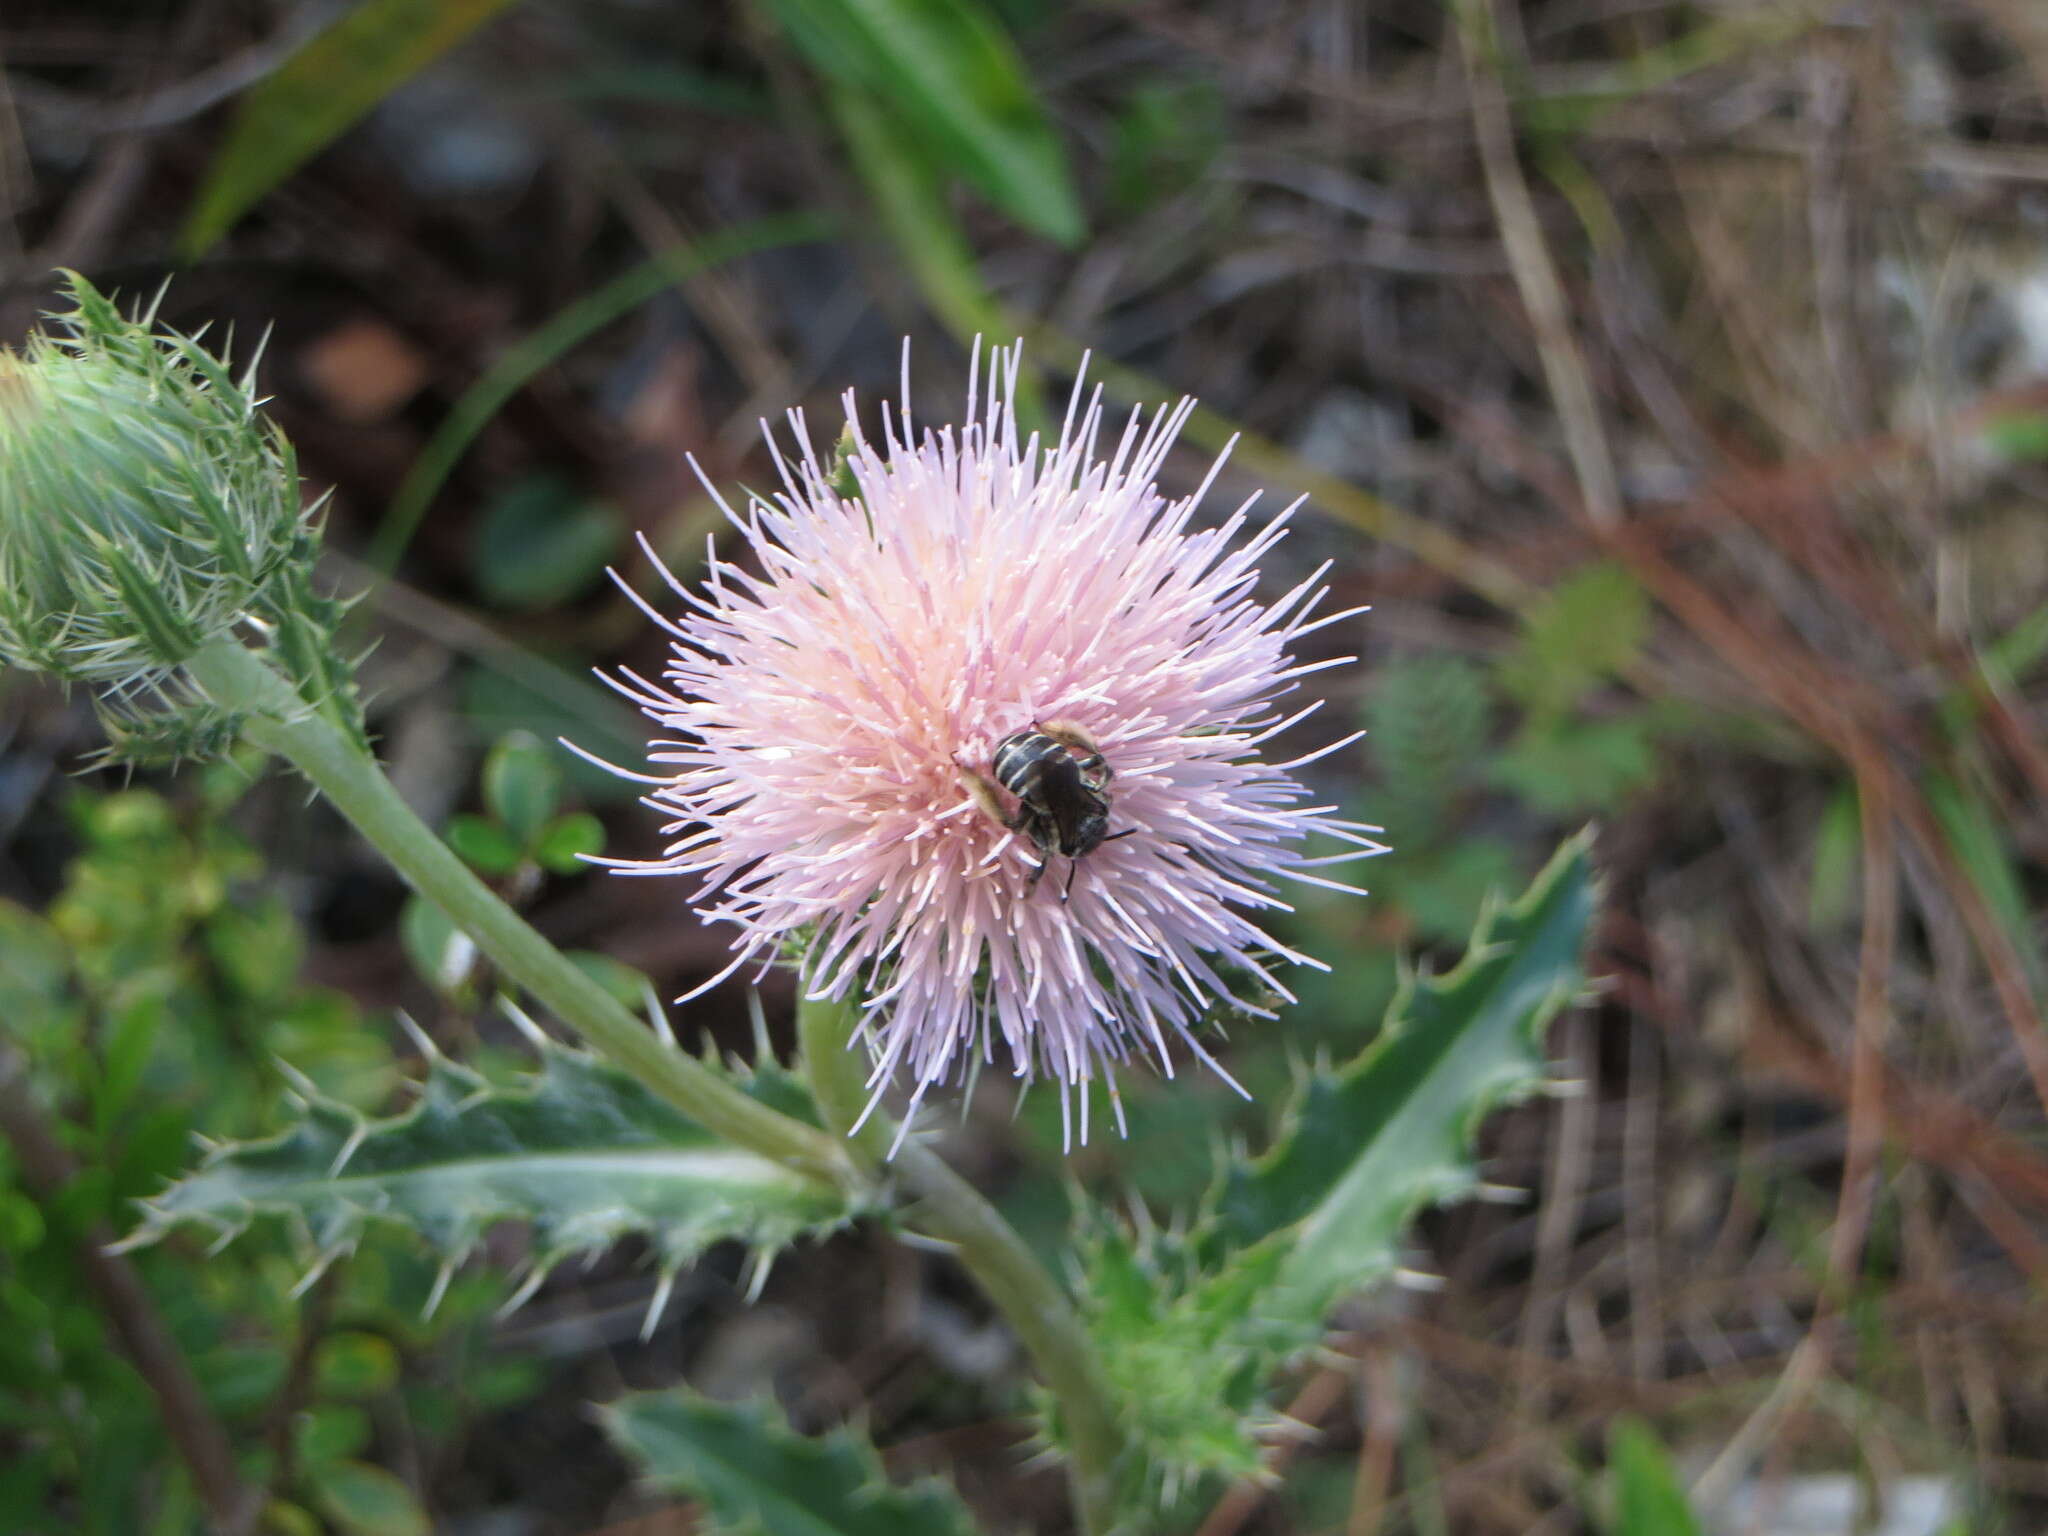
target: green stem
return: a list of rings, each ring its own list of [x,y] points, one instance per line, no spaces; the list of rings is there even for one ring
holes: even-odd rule
[[[907,1216],[916,1229],[947,1242],[1031,1355],[1058,1404],[1071,1454],[1069,1473],[1082,1536],[1106,1536],[1114,1524],[1115,1471],[1122,1440],[1087,1329],[1066,1292],[992,1204],[940,1157],[912,1139],[899,1148],[890,1164],[900,1183],[919,1199]],[[871,1096],[850,1041],[858,1010],[850,1002],[806,999],[799,1004],[798,1029],[803,1069],[828,1127],[847,1135]],[[877,1167],[895,1137],[895,1125],[877,1111],[854,1138],[856,1153],[869,1168]]]
[[[1086,1536],[1108,1536],[1115,1522],[1116,1467],[1122,1448],[1121,1431],[1087,1330],[1067,1294],[1004,1218],[968,1181],[927,1148],[911,1141],[899,1151],[893,1163],[903,1183],[920,1198],[909,1219],[923,1231],[949,1242],[1035,1361],[1059,1408],[1070,1456],[1069,1473],[1080,1531]]]
[[[825,1125],[840,1136],[853,1138],[856,1157],[869,1168],[878,1168],[886,1159],[894,1129],[887,1116],[877,1112],[856,1132],[852,1129],[866,1108],[871,1095],[861,1068],[861,1054],[852,1048],[852,1034],[859,1010],[850,1002],[801,997],[797,1013],[799,1063]]]
[[[837,1139],[754,1101],[703,1064],[667,1044],[493,894],[406,805],[372,758],[311,706],[257,655],[230,641],[213,641],[188,661],[188,674],[216,705],[245,717],[244,739],[293,763],[392,864],[414,889],[441,908],[511,980],[523,987],[606,1057],[718,1136],[817,1180],[852,1189],[863,1187],[865,1177]]]

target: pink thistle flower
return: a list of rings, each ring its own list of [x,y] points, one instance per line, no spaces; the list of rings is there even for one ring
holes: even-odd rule
[[[1258,561],[1282,539],[1293,505],[1244,540],[1256,495],[1213,530],[1190,527],[1222,460],[1192,497],[1167,501],[1153,483],[1193,403],[1130,420],[1107,459],[1098,457],[1100,394],[1075,393],[1057,444],[1020,439],[1013,402],[1021,348],[992,354],[986,400],[970,381],[967,427],[914,435],[907,404],[885,418],[879,446],[849,429],[853,498],[835,490],[795,412],[796,462],[774,450],[784,489],[739,511],[717,498],[759,562],[757,574],[710,555],[706,586],[693,592],[662,570],[687,609],[675,622],[640,604],[675,640],[661,686],[628,672],[617,687],[677,738],[653,743],[650,806],[673,815],[663,858],[615,866],[630,874],[691,874],[701,915],[736,927],[733,963],[699,993],[756,956],[770,963],[799,935],[808,996],[858,999],[876,1089],[907,1073],[913,1101],[981,1058],[1082,1090],[1082,1139],[1087,1133],[1087,1083],[1141,1054],[1170,1074],[1176,1036],[1213,1067],[1192,1029],[1219,1007],[1270,1017],[1250,989],[1291,1001],[1273,962],[1322,965],[1273,941],[1244,912],[1284,909],[1275,876],[1351,890],[1309,869],[1379,851],[1367,827],[1334,819],[1287,771],[1357,740],[1355,734],[1289,764],[1264,764],[1255,749],[1320,706],[1280,710],[1302,676],[1355,658],[1299,666],[1288,653],[1300,636],[1364,610],[1312,618],[1328,563],[1274,602],[1254,597]],[[999,743],[1038,725],[1091,738],[1107,768],[1108,837],[1073,862],[1038,849],[992,767]],[[1353,845],[1337,856],[1306,857],[1311,832]],[[1046,861],[1070,867],[1040,881]]]

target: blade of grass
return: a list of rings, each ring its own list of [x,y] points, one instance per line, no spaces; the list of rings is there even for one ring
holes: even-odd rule
[[[974,251],[947,204],[940,182],[915,139],[859,88],[828,86],[827,103],[843,135],[847,152],[894,246],[904,260],[927,305],[965,349],[983,338],[999,344],[1012,332],[1010,321],[983,281]],[[1018,381],[1017,409],[1025,431],[1048,428],[1050,418],[1037,373],[1027,370]]]
[[[179,252],[188,260],[199,257],[260,199],[412,77],[501,10],[507,0],[365,0],[311,40],[246,95],[225,144],[215,156],[179,237]]]
[[[1067,247],[1077,246],[1085,233],[1084,219],[1058,138],[1047,121],[1013,44],[994,15],[977,0],[767,0],[796,46],[825,78],[888,107],[949,170],[956,171],[1018,223]]]
[[[1548,390],[1559,415],[1588,515],[1597,526],[1615,523],[1622,516],[1622,498],[1591,380],[1571,330],[1563,288],[1517,158],[1510,118],[1500,78],[1499,37],[1492,0],[1457,0],[1453,7],[1485,179],[1514,276],[1534,331]]]
[[[769,217],[729,227],[690,246],[660,252],[565,307],[499,358],[470,386],[423,449],[385,513],[364,561],[378,575],[388,575],[397,565],[431,503],[473,441],[493,417],[528,382],[578,344],[685,277],[728,261],[769,249],[824,240],[830,228],[825,219],[810,212]]]
[[[1989,804],[1964,782],[1941,773],[1930,773],[1922,785],[1923,796],[1947,840],[1949,848],[2012,943],[2037,995],[2042,985],[2044,967],[2033,936],[2033,914],[2014,861]]]

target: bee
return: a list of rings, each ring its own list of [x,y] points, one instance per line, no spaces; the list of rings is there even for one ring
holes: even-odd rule
[[[1005,813],[984,777],[972,773],[970,785],[983,809],[1006,828],[1023,833],[1041,857],[1026,889],[1035,889],[1055,853],[1070,859],[1070,870],[1062,901],[1070,891],[1079,860],[1105,842],[1130,835],[1136,828],[1112,834],[1107,829],[1111,800],[1107,789],[1113,774],[1095,742],[1077,724],[1055,721],[1012,733],[996,746],[991,763],[996,782],[1017,798],[1015,814]]]

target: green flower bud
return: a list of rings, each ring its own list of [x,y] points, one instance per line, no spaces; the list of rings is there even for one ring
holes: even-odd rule
[[[0,663],[103,686],[125,697],[156,688],[204,643],[232,633],[246,616],[274,624],[283,588],[302,588],[314,550],[291,448],[259,414],[247,375],[238,379],[190,338],[153,331],[154,308],[130,321],[82,277],[67,273],[73,312],[52,317],[56,329],[31,337],[24,354],[0,352]]]

